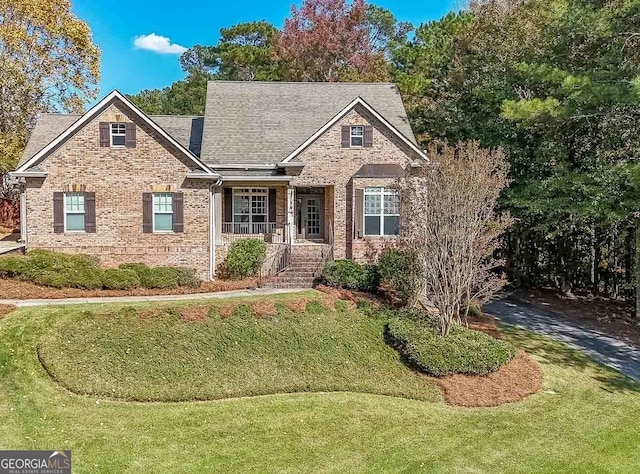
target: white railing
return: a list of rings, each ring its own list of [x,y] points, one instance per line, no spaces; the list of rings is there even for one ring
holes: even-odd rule
[[[286,243],[287,237],[286,226],[279,226],[275,223],[222,223],[222,240],[224,245],[241,239],[256,238],[263,239],[270,243]]]
[[[260,234],[266,234],[273,233],[276,229],[276,223],[223,223],[223,233],[230,234],[241,234],[245,235]]]

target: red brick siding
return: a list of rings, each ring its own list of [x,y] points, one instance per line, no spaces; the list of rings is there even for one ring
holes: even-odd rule
[[[184,158],[148,126],[137,118],[112,105],[100,116],[80,130],[39,166],[49,174],[46,179],[27,179],[27,231],[29,248],[42,248],[71,253],[85,253],[98,256],[105,266],[115,266],[124,262],[144,262],[150,265],[176,265],[195,268],[201,277],[207,278],[209,270],[209,184],[206,180],[185,180],[186,173],[195,168],[195,164]],[[96,192],[96,234],[75,233],[53,234],[53,192],[74,189]],[[142,233],[142,193],[160,189],[183,192],[184,196],[184,233],[148,234]],[[137,148],[100,148],[99,143],[99,121],[135,122],[137,126]]]

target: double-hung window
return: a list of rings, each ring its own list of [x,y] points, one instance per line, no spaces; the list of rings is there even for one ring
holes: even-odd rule
[[[172,232],[174,227],[174,216],[173,193],[153,193],[153,232]]]
[[[394,236],[399,234],[399,221],[400,207],[399,197],[394,189],[378,187],[365,188],[364,197],[364,234],[367,236]]]
[[[65,232],[83,232],[86,230],[85,197],[84,193],[65,193],[64,197],[65,203]]]
[[[125,123],[111,123],[111,147],[126,147],[126,127]]]
[[[234,233],[245,234],[267,233],[268,213],[268,188],[233,188],[233,215]]]
[[[362,147],[364,144],[364,126],[351,126],[350,133],[350,147]]]

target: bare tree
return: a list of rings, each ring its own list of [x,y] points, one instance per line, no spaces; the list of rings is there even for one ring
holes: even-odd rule
[[[401,238],[405,247],[415,252],[424,269],[423,291],[439,311],[439,326],[441,335],[447,335],[453,324],[460,323],[462,313],[466,317],[469,302],[473,299],[484,301],[504,285],[505,277],[496,271],[503,263],[494,256],[500,245],[500,237],[513,220],[507,215],[498,215],[496,210],[500,193],[509,183],[507,162],[502,151],[482,149],[475,141],[453,147],[445,145],[429,150],[432,164],[407,177],[401,179],[398,184],[401,202]]]

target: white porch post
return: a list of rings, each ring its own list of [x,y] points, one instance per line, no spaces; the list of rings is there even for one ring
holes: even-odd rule
[[[293,244],[295,237],[295,220],[294,216],[295,208],[295,188],[290,186],[289,186],[287,190],[287,229],[288,235],[287,237],[288,243]]]
[[[27,200],[27,196],[26,187],[22,184],[22,190],[20,196],[20,241],[26,245],[27,245]]]

